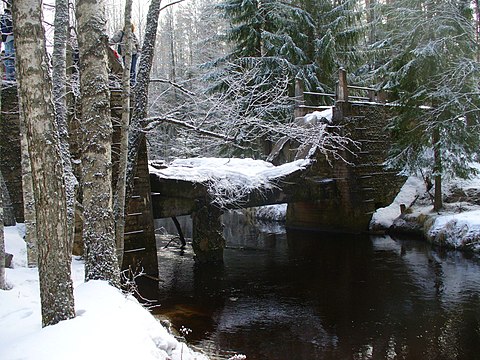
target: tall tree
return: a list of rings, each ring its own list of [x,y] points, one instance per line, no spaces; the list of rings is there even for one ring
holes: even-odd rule
[[[23,200],[24,204],[24,214],[25,234],[24,238],[27,248],[27,263],[29,267],[33,267],[37,266],[38,257],[37,244],[36,223],[35,202],[32,178],[31,164],[29,155],[27,134],[25,126],[24,114],[20,105],[19,118],[20,116],[21,148],[22,183]]]
[[[145,35],[141,52],[142,55],[140,59],[136,85],[134,89],[134,104],[132,117],[129,130],[128,151],[128,166],[126,170],[126,198],[129,199],[133,190],[136,168],[138,151],[142,142],[146,139],[143,129],[146,125],[148,98],[148,91],[150,79],[150,74],[152,67],[160,13],[161,9],[161,0],[152,0],[150,4],[147,16]]]
[[[299,0],[302,5],[309,10],[313,19],[315,26],[315,38],[307,42],[313,45],[313,50],[316,62],[319,69],[318,74],[321,90],[334,93],[338,70],[341,67],[348,69],[349,74],[353,74],[362,62],[361,52],[359,47],[364,31],[363,27],[360,20],[362,14],[362,10],[358,0],[341,0],[337,1],[325,0],[316,1],[306,0]]]
[[[126,42],[124,46],[125,52],[125,56],[124,67],[122,77],[122,115],[120,127],[120,141],[119,154],[118,177],[115,188],[114,195],[115,236],[118,262],[122,269],[124,246],[125,212],[126,196],[126,173],[128,157],[128,130],[130,118],[130,99],[131,93],[130,86],[131,80],[130,71],[132,55],[132,46],[133,42],[132,35],[131,17],[132,7],[132,0],[126,0],[125,11],[124,38],[126,38]]]
[[[480,49],[480,0],[473,0],[473,5],[475,17],[475,35],[477,44]],[[477,52],[477,61],[480,61],[480,52],[478,49]]]
[[[414,172],[418,168],[429,168],[435,179],[435,201],[434,208],[438,210],[442,207],[441,185],[443,176],[455,175],[465,177],[473,171],[470,163],[478,157],[479,141],[479,122],[480,89],[478,83],[479,67],[476,61],[477,45],[469,2],[465,0],[427,0],[423,1],[397,0],[387,10],[388,28],[385,32],[386,37],[380,40],[382,50],[388,53],[385,63],[375,72],[385,79],[383,86],[397,96],[401,112],[392,124],[396,137],[396,143],[392,150],[390,164],[404,169],[408,172]]]
[[[6,290],[5,265],[5,257],[6,255],[5,250],[4,227],[3,196],[3,192],[4,191],[0,190],[0,290]],[[1,87],[0,90],[0,110],[1,108],[1,100],[2,102],[1,93]],[[2,71],[0,68],[0,78],[2,78]],[[3,176],[0,171],[0,180]]]
[[[80,56],[80,76],[82,116],[83,149],[82,154],[82,180],[84,219],[83,237],[85,246],[85,277],[87,281],[95,279],[106,280],[115,286],[120,286],[120,273],[115,248],[115,231],[112,198],[112,165],[111,158],[112,126],[110,112],[110,93],[108,83],[107,55],[108,39],[106,35],[105,1],[76,0],[76,16],[78,23],[78,40]]]
[[[61,159],[60,142],[52,105],[52,86],[49,72],[42,18],[41,0],[14,0],[13,5],[13,14],[16,55],[17,78],[28,143],[32,173],[33,189],[37,219],[38,263],[43,327],[75,316],[72,281],[70,276],[71,250],[68,242],[67,227],[67,211],[63,163]]]
[[[67,118],[67,63],[66,59],[69,21],[69,0],[55,0],[55,7],[54,30],[54,39],[52,59],[52,71],[53,93],[56,118],[57,125],[60,137],[60,145],[66,181],[67,210],[69,243],[73,246],[75,231],[75,189],[78,183],[73,171],[71,160],[68,131]]]
[[[313,29],[313,23],[309,14],[289,1],[279,0],[224,0],[217,7],[229,23],[225,36],[232,48],[231,52],[207,65],[212,66],[214,70],[206,77],[211,83],[210,93],[216,92],[234,94],[229,87],[238,81],[238,74],[243,72],[250,75],[244,77],[246,83],[240,84],[240,88],[254,90],[250,94],[242,93],[239,98],[229,100],[239,103],[239,99],[245,100],[237,116],[243,119],[266,116],[272,113],[263,110],[275,102],[275,98],[265,96],[270,88],[283,83],[288,78],[289,86],[276,96],[284,97],[288,95],[294,95],[294,78],[302,78],[308,89],[314,89],[318,87],[317,67],[315,61],[307,56],[306,47],[308,37],[305,32],[305,28]],[[268,135],[260,139],[254,144],[247,145],[250,151],[247,156],[263,156],[270,151],[272,139]],[[277,106],[274,116],[286,122],[292,118],[292,103],[287,106]],[[246,129],[247,134],[252,129]],[[254,72],[256,77],[251,76]]]
[[[219,60],[220,64],[224,61],[234,62],[245,67],[259,67],[264,70],[258,82],[267,80],[272,83],[276,81],[276,75],[282,77],[286,71],[292,79],[300,76],[305,82],[308,88],[315,88],[318,84],[317,73],[318,69],[313,58],[308,58],[308,33],[313,31],[314,25],[310,14],[299,7],[294,5],[290,1],[278,0],[227,0],[217,6],[222,11],[231,25],[226,34],[226,39],[233,45],[233,51],[224,58]],[[228,65],[226,70],[228,74]]]
[[[6,289],[5,266],[5,260],[6,256],[5,249],[4,228],[3,211],[3,195],[1,191],[0,192],[0,290],[4,290]]]

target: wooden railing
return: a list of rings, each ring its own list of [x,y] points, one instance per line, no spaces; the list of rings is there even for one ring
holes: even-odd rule
[[[386,103],[387,99],[385,91],[380,91],[374,88],[359,86],[349,85],[347,81],[347,73],[345,69],[341,68],[339,70],[339,76],[336,88],[336,93],[332,94],[328,93],[305,91],[303,81],[297,77],[295,87],[295,117],[301,117],[313,111],[319,111],[330,108],[340,103],[346,104],[350,102],[365,102]],[[324,104],[331,100],[331,105],[317,105],[307,104],[305,97],[305,95],[316,97],[324,98]]]

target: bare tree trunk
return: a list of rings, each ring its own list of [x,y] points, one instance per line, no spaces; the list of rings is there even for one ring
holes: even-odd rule
[[[7,283],[5,279],[5,238],[3,230],[3,198],[1,190],[0,192],[0,290],[6,290],[7,286]]]
[[[170,80],[174,82],[176,82],[176,70],[175,47],[175,32],[174,17],[173,12],[171,8],[169,8],[168,11],[167,19],[168,23],[169,41],[170,63],[171,67],[170,72]]]
[[[376,1],[374,0],[365,0],[366,15],[367,25],[369,28],[367,43],[369,44],[373,44],[376,40],[376,13],[375,15],[376,10],[375,5],[376,7]]]
[[[16,66],[22,110],[24,117],[31,163],[37,221],[38,260],[42,317],[42,325],[47,326],[75,316],[72,280],[70,267],[71,263],[71,255],[69,251],[67,232],[67,214],[64,175],[59,146],[60,144],[54,113],[52,107],[52,87],[47,66],[48,62],[45,43],[45,36],[42,24],[42,0],[14,0],[13,5],[13,15],[16,52]]]
[[[106,280],[116,287],[120,286],[120,275],[117,257],[115,251],[115,234],[112,197],[112,167],[111,158],[112,126],[110,112],[110,93],[108,85],[107,53],[108,39],[106,35],[105,4],[104,0],[93,1],[87,0],[77,0],[76,7],[76,15],[78,23],[78,39],[80,55],[80,82],[82,98],[82,122],[84,138],[82,156],[82,181],[84,218],[83,237],[85,245],[85,277],[86,281],[95,279]]]
[[[143,46],[142,47],[142,55],[140,58],[139,68],[136,85],[134,89],[134,105],[129,134],[128,153],[128,164],[126,174],[126,198],[129,199],[133,190],[134,180],[137,165],[137,156],[139,147],[145,135],[143,131],[144,124],[144,120],[147,116],[148,94],[149,83],[158,26],[158,20],[161,8],[161,0],[152,0],[149,9],[147,16],[147,22]]]
[[[433,168],[434,176],[434,181],[435,185],[434,194],[434,210],[437,211],[441,210],[443,208],[442,189],[442,161],[440,143],[440,133],[438,128],[436,128],[433,133],[433,137],[434,159],[434,170]]]
[[[5,250],[4,229],[4,224],[3,201],[3,194],[0,188],[0,290],[6,290],[5,266]],[[0,66],[0,79],[3,79],[2,69]],[[1,93],[0,95],[0,110],[1,108]],[[2,174],[0,172],[0,178],[3,178]],[[0,86],[0,93],[1,91],[1,84]]]
[[[19,109],[21,137],[21,149],[22,153],[21,157],[22,175],[22,187],[23,193],[24,213],[25,235],[24,239],[26,243],[27,255],[27,263],[29,267],[36,267],[38,259],[36,219],[34,194],[31,165],[29,154],[27,135],[25,124],[26,124],[21,104],[21,99],[19,99],[20,104]]]
[[[478,46],[480,46],[480,0],[474,0],[473,2],[475,18],[475,35],[476,41]],[[480,50],[477,49],[477,53],[476,55],[477,61],[480,61]]]
[[[1,191],[0,193],[0,289],[4,290],[6,289],[5,266],[5,245],[4,232],[3,209],[3,197]]]
[[[173,12],[171,8],[169,8],[168,11],[168,20],[169,42],[170,62],[171,66],[170,73],[170,80],[174,82],[176,82],[176,70],[175,47],[175,34],[174,17]],[[173,87],[174,97],[176,100],[177,98],[177,89]]]
[[[57,125],[60,137],[60,146],[66,181],[66,196],[67,206],[68,236],[70,252],[73,246],[75,231],[75,190],[78,183],[76,178],[73,173],[69,143],[67,119],[66,86],[67,88],[66,62],[67,44],[69,20],[69,15],[68,0],[56,0],[55,4],[54,35],[54,43],[52,60],[53,66],[52,76],[54,103],[55,107]]]
[[[132,54],[132,45],[133,43],[131,27],[132,0],[126,0],[125,11],[125,16],[124,35],[127,40],[125,44],[125,59],[122,80],[123,93],[122,94],[122,117],[120,127],[120,142],[119,155],[118,178],[115,190],[114,212],[115,216],[115,233],[117,256],[120,268],[122,268],[124,247],[125,211],[125,199],[127,158],[128,150],[128,129],[130,118],[130,73]]]

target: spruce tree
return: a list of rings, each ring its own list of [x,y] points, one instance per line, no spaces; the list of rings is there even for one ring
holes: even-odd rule
[[[419,168],[428,168],[435,179],[435,209],[440,209],[442,205],[441,186],[442,176],[452,175],[466,177],[474,171],[471,164],[478,156],[479,137],[478,108],[480,104],[478,83],[479,67],[475,59],[477,48],[471,10],[466,0],[397,0],[386,12],[387,25],[386,36],[377,43],[386,60],[374,74],[383,78],[383,87],[391,92],[401,106],[400,113],[391,124],[397,141],[391,152],[390,165],[402,168],[408,173],[413,173]]]
[[[231,92],[238,98],[232,99],[238,106],[240,98],[243,103],[238,114],[241,118],[267,120],[272,117],[286,121],[292,119],[293,111],[294,79],[298,77],[304,81],[307,89],[316,89],[319,84],[317,74],[318,70],[314,60],[308,56],[308,31],[313,32],[314,25],[309,13],[287,0],[224,0],[217,7],[230,24],[223,38],[231,45],[231,52],[207,65],[213,66],[207,78],[212,85],[208,91],[227,93],[232,84],[238,87],[239,75],[245,74],[241,87],[245,89],[245,93]],[[254,156],[269,152],[270,135],[262,135],[258,145],[243,144],[253,151],[247,155]],[[280,101],[274,112],[270,111],[279,98],[292,97],[290,104]],[[255,130],[250,126],[241,131],[248,134]],[[286,82],[290,84],[286,87],[277,86]],[[268,91],[275,87],[279,87],[277,92]]]
[[[312,49],[308,52],[313,54],[313,58],[317,67],[317,75],[319,83],[317,90],[333,93],[337,79],[338,68],[342,67],[348,70],[349,74],[354,74],[362,64],[362,58],[360,49],[364,31],[364,25],[361,20],[363,10],[358,0],[341,0],[337,1],[325,0],[297,0],[302,8],[310,14],[315,26],[313,35],[314,37],[308,42]]]
[[[224,37],[232,46],[232,51],[224,57],[216,60],[215,64],[224,65],[224,71],[216,78],[220,81],[223,76],[228,76],[229,66],[261,69],[258,81],[266,84],[275,82],[279,77],[286,76],[290,77],[293,90],[293,79],[298,76],[305,80],[308,88],[314,88],[318,83],[315,63],[308,55],[308,31],[313,32],[314,25],[309,13],[297,6],[292,5],[290,1],[274,0],[227,0],[217,6],[231,25]],[[222,81],[216,83],[215,89],[222,88]]]

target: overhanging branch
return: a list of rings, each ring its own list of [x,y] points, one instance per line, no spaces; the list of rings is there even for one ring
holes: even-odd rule
[[[152,130],[158,126],[162,125],[167,123],[183,127],[194,131],[199,134],[215,138],[224,140],[230,142],[234,142],[236,139],[232,137],[207,130],[200,128],[199,127],[177,119],[169,117],[149,117],[143,121],[147,124],[144,128],[143,131],[147,132]]]

